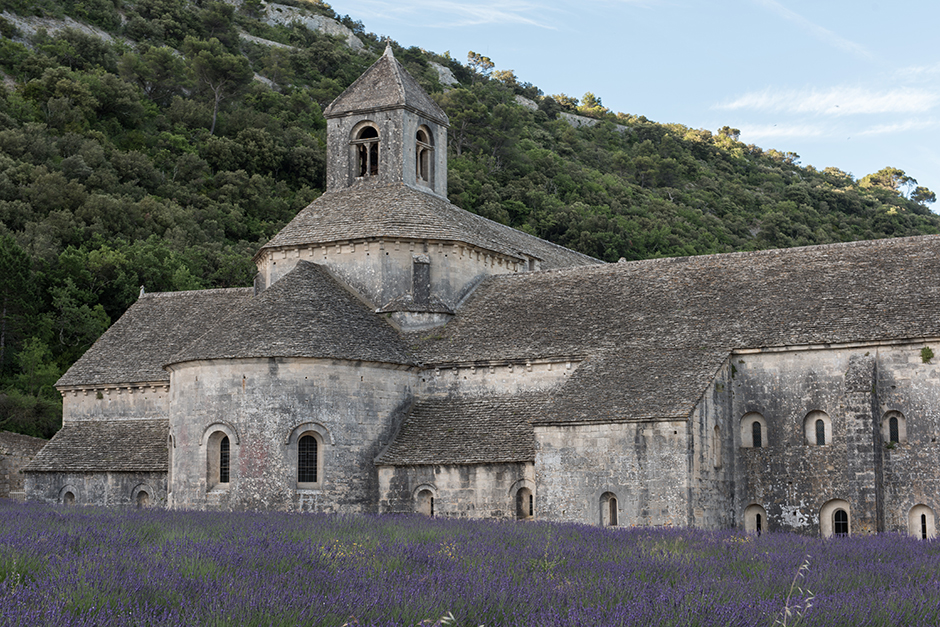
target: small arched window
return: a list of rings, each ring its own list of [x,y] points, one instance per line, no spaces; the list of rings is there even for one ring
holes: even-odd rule
[[[759,535],[767,530],[767,515],[765,509],[760,505],[756,504],[752,504],[745,509],[744,515],[745,531],[749,533],[753,533]]]
[[[357,133],[353,142],[356,151],[357,167],[357,177],[377,176],[379,172],[379,135],[377,129],[372,126],[366,126]]]
[[[531,490],[527,488],[520,488],[516,494],[516,518],[522,520],[532,519],[534,515],[534,496]]]
[[[297,481],[300,483],[316,483],[318,480],[318,444],[317,439],[313,436],[308,434],[301,437],[298,442],[298,477]]]
[[[136,506],[138,509],[145,508],[149,507],[150,503],[150,497],[149,493],[142,489],[137,495],[136,500]]]
[[[882,419],[882,437],[885,443],[892,444],[903,444],[907,442],[907,433],[905,416],[901,412],[892,410],[886,413]]]
[[[416,173],[416,182],[428,185],[432,183],[433,160],[433,146],[432,137],[429,130],[425,127],[420,127],[416,133],[415,161]]]
[[[435,513],[435,501],[433,492],[429,489],[423,489],[418,492],[415,499],[416,509],[417,512],[426,516],[434,517]]]
[[[206,488],[210,490],[214,489],[227,489],[231,478],[231,440],[225,431],[217,430],[208,435],[206,442]]]
[[[600,521],[602,526],[618,526],[618,502],[617,497],[613,493],[605,492],[601,497],[600,501],[601,517]]]
[[[62,500],[63,504],[68,505],[73,505],[75,502],[75,497],[74,493],[70,491],[66,491],[63,495]]]
[[[804,419],[804,428],[805,440],[807,444],[817,446],[825,446],[832,443],[832,427],[830,417],[823,411],[816,410],[808,413]]]
[[[849,536],[849,520],[848,513],[842,509],[838,509],[834,512],[833,519],[833,533],[837,536]]]
[[[919,504],[911,509],[908,516],[909,526],[909,535],[923,539],[931,539],[936,536],[935,515],[931,508],[923,504]]]
[[[768,444],[767,437],[767,425],[765,420],[761,414],[757,412],[750,412],[741,417],[740,430],[741,446],[745,448],[760,448]]]

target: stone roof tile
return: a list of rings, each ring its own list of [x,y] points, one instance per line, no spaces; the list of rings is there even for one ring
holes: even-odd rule
[[[360,112],[397,108],[409,109],[423,114],[434,121],[443,125],[448,125],[448,119],[442,108],[434,102],[395,58],[389,45],[384,54],[324,110],[324,117],[329,118]]]
[[[582,355],[591,357],[555,396],[556,407],[542,420],[569,421],[604,414],[607,420],[626,420],[633,416],[675,417],[688,414],[727,354],[738,349],[887,341],[940,336],[940,235],[778,250],[654,260],[491,277],[481,283],[446,328],[422,339],[421,333],[407,337],[422,362],[436,364],[521,360]]]
[[[145,294],[138,299],[57,382],[56,386],[68,386],[169,381],[169,374],[161,367],[169,358],[211,328],[223,314],[250,297],[254,291],[250,288],[237,288]]]
[[[381,238],[387,240],[406,239],[455,241],[520,259],[531,256],[540,260],[542,270],[601,263],[597,260],[463,210],[444,199],[401,184],[376,187],[351,187],[323,194],[304,209],[261,249],[267,249],[354,240]]]
[[[35,454],[45,446],[48,441],[44,439],[7,431],[0,431],[0,454],[22,453],[31,454]]]
[[[168,468],[168,454],[167,443],[169,424],[167,420],[121,420],[117,421],[95,421],[75,422],[64,425],[24,469],[25,472],[166,472]]]
[[[375,461],[379,465],[470,464],[532,462],[535,456],[532,422],[541,412],[546,400],[543,395],[526,394],[522,395],[446,397],[424,399],[416,404],[406,417],[394,441]]]
[[[325,267],[301,260],[289,273],[265,291],[238,307],[185,349],[167,360],[166,364],[205,359],[284,357],[332,358],[412,365],[414,360],[392,327],[337,281]]]

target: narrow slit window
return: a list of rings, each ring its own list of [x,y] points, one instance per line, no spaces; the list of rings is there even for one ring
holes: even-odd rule
[[[617,507],[617,499],[611,496],[608,502],[609,506],[609,526],[618,526]]]
[[[756,528],[756,532],[758,536],[761,535],[762,531],[762,518],[761,514],[756,514],[755,522]]]
[[[921,528],[921,539],[928,539],[928,531],[927,518],[926,514],[921,514],[920,518]]]
[[[753,447],[758,448],[762,447],[762,431],[761,424],[755,420],[752,424],[752,435]]]
[[[899,426],[899,422],[897,416],[891,416],[889,420],[889,441],[893,443],[900,443]]]
[[[817,419],[815,423],[816,443],[818,446],[822,446],[826,445],[825,422],[821,419]]]

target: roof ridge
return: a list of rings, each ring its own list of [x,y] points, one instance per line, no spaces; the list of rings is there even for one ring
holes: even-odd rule
[[[213,288],[193,290],[185,290],[161,292],[146,292],[139,298],[165,298],[183,296],[208,294],[229,292],[235,294],[243,292],[253,291],[254,287],[235,287],[233,288]]]
[[[593,269],[600,272],[602,268],[612,271],[617,268],[689,263],[704,263],[711,260],[724,259],[766,257],[811,253],[869,247],[875,248],[897,246],[907,243],[926,241],[932,239],[940,239],[940,234],[927,234],[907,237],[883,238],[871,240],[860,240],[784,248],[778,248],[749,251],[737,251],[673,257],[664,257],[626,261],[614,263],[606,262],[598,264],[581,265],[545,270],[535,273],[521,273],[493,275],[486,280],[503,279],[507,280],[512,277],[583,272]]]

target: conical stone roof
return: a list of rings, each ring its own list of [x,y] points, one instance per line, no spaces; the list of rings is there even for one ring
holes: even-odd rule
[[[253,298],[221,320],[208,332],[167,361],[167,365],[197,360],[280,357],[298,357],[340,359],[411,365],[415,363],[398,334],[380,317],[336,281],[325,267],[301,260],[295,268],[273,286]]]
[[[404,108],[421,114],[434,122],[445,126],[449,124],[447,115],[426,93],[415,80],[401,65],[395,58],[389,45],[384,54],[324,110],[325,118],[340,117],[349,114],[383,110]]]

